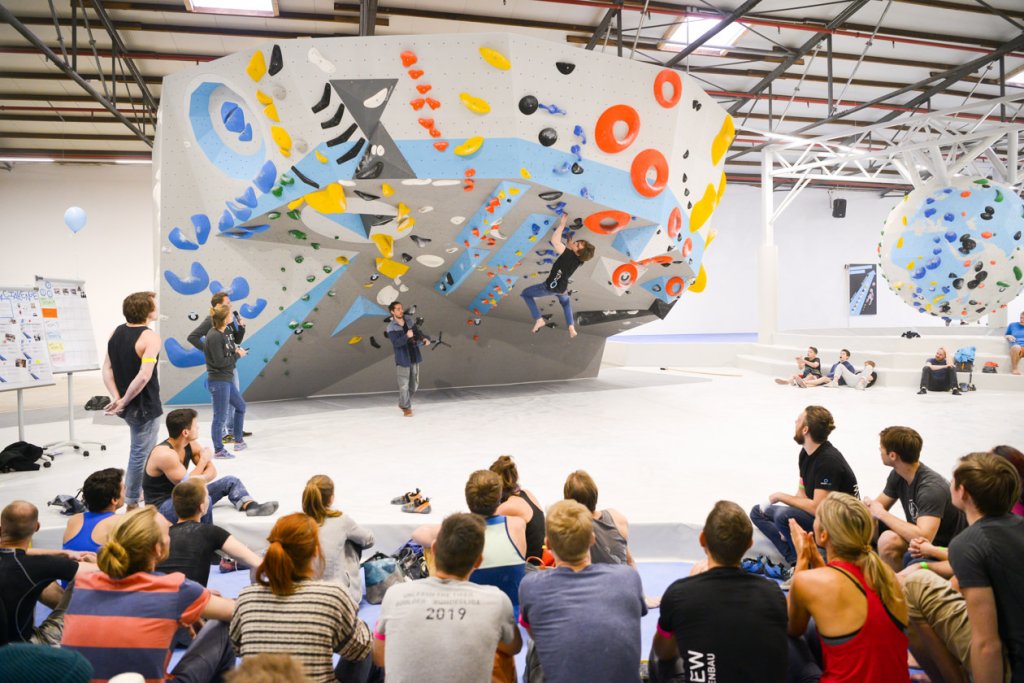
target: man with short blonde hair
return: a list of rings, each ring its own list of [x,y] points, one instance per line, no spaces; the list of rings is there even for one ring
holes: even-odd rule
[[[528,573],[520,585],[520,622],[532,636],[533,646],[527,655],[527,680],[541,669],[546,683],[568,683],[603,680],[630,683],[639,683],[640,639],[640,619],[647,611],[639,574],[629,566],[605,563],[591,564],[589,547],[595,541],[590,511],[582,504],[573,500],[562,500],[550,507],[546,514],[547,545],[556,559],[555,570]]]

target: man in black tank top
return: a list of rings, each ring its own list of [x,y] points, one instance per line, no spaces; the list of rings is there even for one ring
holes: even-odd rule
[[[558,256],[544,282],[527,287],[521,294],[535,322],[532,332],[537,333],[546,323],[533,299],[544,296],[556,296],[562,306],[570,337],[576,336],[570,297],[567,293],[570,277],[582,264],[593,257],[595,249],[592,244],[584,240],[572,240],[568,244],[561,241],[567,220],[567,214],[563,213],[559,223],[550,240],[550,244]]]
[[[158,318],[155,292],[136,292],[125,298],[122,307],[126,323],[116,328],[108,341],[102,373],[104,383],[113,400],[105,409],[105,414],[121,416],[129,425],[131,434],[129,461],[125,476],[126,500],[129,511],[139,506],[143,471],[146,460],[157,440],[162,412],[157,369],[160,347],[160,337],[147,326]]]

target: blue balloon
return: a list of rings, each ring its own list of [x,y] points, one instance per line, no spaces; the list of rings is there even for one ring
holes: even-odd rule
[[[65,223],[70,230],[76,234],[85,227],[87,220],[86,212],[81,207],[73,206],[66,210],[64,217]]]

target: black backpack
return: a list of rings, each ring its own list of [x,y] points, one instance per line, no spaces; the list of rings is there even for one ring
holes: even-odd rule
[[[43,455],[43,448],[20,440],[7,446],[0,453],[0,472],[23,471],[34,471],[39,470],[40,466],[37,462]]]

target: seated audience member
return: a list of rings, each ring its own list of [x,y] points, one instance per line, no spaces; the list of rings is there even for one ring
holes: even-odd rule
[[[842,349],[839,354],[839,358],[837,362],[832,365],[827,375],[812,379],[805,380],[801,386],[814,387],[819,386],[830,385],[836,380],[840,386],[845,386],[846,382],[840,374],[838,369],[843,368],[852,374],[856,375],[856,369],[849,360],[851,353],[846,349]]]
[[[124,470],[116,468],[108,468],[93,473],[86,478],[82,490],[86,511],[72,516],[67,522],[62,549],[95,553],[107,541],[110,532],[119,519],[114,514],[125,502]]]
[[[543,553],[545,529],[544,513],[533,493],[520,487],[518,470],[512,458],[507,455],[502,455],[488,468],[500,476],[502,485],[502,500],[495,514],[510,517],[520,517],[526,524],[525,532],[526,540],[526,554],[528,563],[535,566],[540,564]]]
[[[833,491],[819,504],[813,532],[805,532],[793,521],[793,538],[799,552],[788,601],[788,633],[795,637],[803,635],[813,617],[823,653],[822,682],[908,683],[910,679],[907,658],[908,641],[905,632],[908,615],[907,604],[895,575],[871,548],[874,522],[866,506],[853,496]],[[825,549],[827,562],[822,559],[819,546]]]
[[[291,656],[283,654],[261,654],[245,658],[237,668],[227,674],[225,679],[226,683],[311,683],[310,679],[304,675],[301,663]]]
[[[1019,322],[1010,323],[1007,328],[1005,333],[1005,337],[1010,346],[1009,351],[1011,362],[1011,374],[1016,375],[1020,375],[1019,363],[1024,352],[1024,311],[1022,311]]]
[[[776,583],[747,573],[740,568],[741,559],[751,546],[753,527],[740,506],[728,501],[718,501],[707,518],[699,540],[708,560],[695,566],[690,576],[673,582],[662,597],[657,629],[649,662],[652,682],[697,681],[713,666],[720,682],[773,683],[785,680],[787,669],[787,613],[786,598]]]
[[[289,654],[301,661],[306,676],[316,683],[333,683],[336,679],[344,683],[366,681],[371,669],[371,636],[367,625],[357,617],[358,608],[344,588],[318,579],[322,561],[316,521],[304,514],[296,513],[279,518],[268,537],[270,544],[256,572],[257,583],[242,589],[236,602],[236,608],[229,632],[237,654],[244,658],[262,653]],[[337,667],[332,666],[332,655],[335,651],[342,657]]]
[[[949,354],[946,348],[940,347],[936,352],[934,357],[929,359],[922,370],[919,395],[927,394],[929,390],[946,392],[950,391],[955,395],[960,395],[961,393],[957,385],[957,378],[953,359]]]
[[[0,683],[89,683],[93,678],[93,670],[88,661],[79,653],[41,644],[13,643],[0,648]]]
[[[775,382],[781,385],[803,386],[805,378],[815,379],[821,377],[821,361],[818,357],[818,351],[816,347],[810,346],[805,357],[795,356],[798,372],[787,379],[777,378]]]
[[[769,496],[769,504],[755,506],[750,512],[751,521],[767,537],[783,556],[786,564],[769,574],[779,574],[773,578],[788,578],[792,567],[796,563],[797,553],[792,541],[789,522],[792,518],[805,531],[811,530],[818,507],[829,493],[834,491],[860,496],[856,477],[843,455],[827,440],[835,426],[831,413],[823,406],[808,406],[796,419],[794,441],[802,446],[798,459],[799,483],[794,495],[776,491]]]
[[[231,558],[248,567],[257,567],[261,560],[259,556],[227,531],[213,524],[200,523],[202,517],[206,512],[210,501],[204,481],[197,479],[180,482],[173,488],[172,499],[178,521],[169,528],[170,545],[168,557],[158,564],[157,569],[164,573],[181,572],[189,579],[203,586],[208,584],[211,561],[217,551],[221,551]]]
[[[827,386],[834,388],[844,386],[854,388],[858,390],[864,390],[874,385],[877,380],[876,363],[871,360],[866,360],[861,372],[851,372],[846,366],[841,364],[837,366],[832,380]]]
[[[563,488],[564,497],[582,504],[590,511],[595,535],[595,542],[590,549],[591,562],[595,563],[628,564],[635,567],[635,563],[628,547],[629,523],[625,516],[619,511],[612,509],[597,510],[598,490],[595,482],[586,471],[576,470],[568,476]]]
[[[952,500],[965,514],[970,526],[950,543],[949,556],[959,587],[959,593],[947,581],[926,570],[915,571],[903,580],[911,608],[914,654],[933,680],[962,680],[960,666],[968,670],[974,683],[998,683],[1007,680],[1017,683],[1024,681],[1024,585],[1020,578],[1021,561],[1024,556],[1024,520],[1010,512],[1021,493],[1021,477],[1008,460],[990,453],[973,453],[961,459],[953,474]]]
[[[79,576],[67,611],[61,647],[84,654],[94,668],[94,680],[106,681],[120,673],[131,672],[140,674],[148,681],[163,681],[173,638],[178,627],[191,625],[201,618],[209,620],[171,673],[178,681],[215,681],[234,664],[226,623],[231,619],[235,601],[218,596],[179,573],[165,574],[155,571],[156,565],[167,556],[170,543],[168,532],[170,524],[151,505],[128,513],[98,554],[99,572]]]
[[[433,681],[448,683],[477,683],[490,680],[496,651],[510,657],[521,651],[522,641],[509,598],[494,586],[480,585],[469,581],[470,574],[483,562],[486,524],[477,514],[455,513],[445,519],[431,545],[436,570],[428,578],[393,585],[385,595],[375,629],[374,660],[379,667],[383,665],[388,683],[417,683]]]
[[[210,449],[201,447],[198,441],[199,434],[197,412],[191,409],[176,409],[167,414],[166,421],[169,437],[153,449],[146,462],[143,474],[143,490],[146,503],[157,507],[160,513],[172,523],[177,521],[171,497],[174,486],[187,478],[202,479],[206,484],[210,499],[208,508],[201,521],[205,523],[212,523],[212,507],[225,496],[240,511],[245,511],[248,516],[266,516],[275,513],[279,505],[275,500],[260,504],[253,500],[245,486],[236,476],[218,477]],[[194,464],[195,468],[189,473],[188,468]]]
[[[883,464],[893,470],[889,475],[882,493],[873,499],[868,497],[863,500],[874,518],[885,527],[878,539],[878,553],[890,568],[898,573],[913,557],[908,554],[910,543],[916,539],[921,539],[936,546],[946,547],[951,539],[966,526],[963,514],[952,504],[949,485],[946,479],[919,460],[923,442],[919,433],[909,427],[893,426],[880,431],[880,453]],[[906,518],[900,519],[888,511],[898,500],[901,504]]]
[[[1024,479],[1024,453],[1011,446],[1005,445],[1000,445],[992,448],[992,453],[1009,461],[1015,468],[1023,481]],[[1024,517],[1024,490],[1021,495],[1012,508],[1011,512],[1018,516]]]
[[[327,582],[336,583],[344,588],[357,606],[361,603],[363,592],[360,567],[361,552],[365,549],[373,546],[375,541],[372,532],[358,525],[351,516],[333,508],[334,500],[334,482],[327,475],[316,475],[307,482],[302,497],[302,511],[319,524],[319,537],[322,557],[325,563],[322,579]]]
[[[529,573],[520,585],[520,621],[530,634],[534,644],[533,652],[542,670],[544,683],[573,683],[579,681],[615,681],[619,683],[639,682],[640,640],[640,620],[647,612],[639,574],[628,566],[605,563],[592,564],[589,551],[595,540],[591,513],[584,505],[572,500],[562,500],[549,507],[547,518],[547,544],[555,560],[555,569]],[[527,668],[532,674],[532,657],[528,655]]]
[[[14,500],[0,511],[0,616],[0,646],[11,642],[27,642],[55,645],[59,644],[64,623],[64,614],[72,593],[72,586],[62,590],[57,581],[71,582],[80,571],[80,563],[65,553],[40,551],[31,549],[33,536],[40,529],[37,506],[22,500]],[[34,614],[37,601],[53,610],[38,627],[34,627]],[[84,560],[95,560],[93,553],[69,553]],[[82,573],[95,570],[95,565],[81,564]]]

